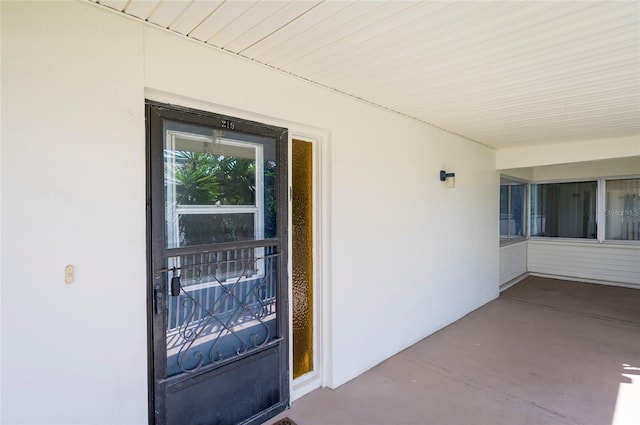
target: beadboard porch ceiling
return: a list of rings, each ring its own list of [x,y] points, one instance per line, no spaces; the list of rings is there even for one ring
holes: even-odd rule
[[[439,127],[492,147],[498,148],[634,136],[640,138],[640,3],[633,1],[351,1],[127,0],[87,0],[295,76]]]

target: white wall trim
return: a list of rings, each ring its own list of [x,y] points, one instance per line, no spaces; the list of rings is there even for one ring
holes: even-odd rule
[[[501,292],[519,283],[528,277],[532,275],[531,274],[527,272],[505,283],[500,285],[499,290]]]
[[[313,173],[312,178],[313,204],[312,209],[313,231],[313,244],[312,248],[313,264],[313,352],[314,370],[294,380],[291,373],[291,401],[298,399],[313,390],[326,385],[327,367],[327,361],[330,357],[325,346],[330,337],[329,328],[326,323],[328,319],[327,309],[331,305],[327,290],[329,271],[324,265],[329,256],[325,241],[329,233],[325,231],[325,218],[330,215],[325,205],[324,193],[328,190],[326,183],[329,172],[324,168],[328,163],[326,154],[328,142],[322,134],[315,132],[289,131],[289,176],[292,176],[292,139],[301,140],[312,144]],[[290,371],[293,371],[292,355],[293,349],[293,332],[290,328]],[[292,209],[289,207],[289,228],[292,229]],[[292,276],[292,257],[289,256],[289,276]],[[292,301],[290,307],[290,324],[293,320]],[[291,253],[293,239],[289,238],[289,249]],[[292,283],[290,277],[290,299],[292,300]]]
[[[554,279],[587,283],[619,287],[631,288],[636,289],[640,289],[640,285],[631,284],[622,282],[607,281],[601,280],[580,278],[569,276],[563,276],[554,274],[550,274],[531,272],[527,272],[501,285],[500,286],[500,293],[511,287],[519,283],[529,277],[538,277]]]
[[[566,276],[553,274],[540,273],[536,272],[531,272],[526,275],[553,279],[579,282],[595,284],[611,286],[630,288],[636,289],[640,289],[640,285],[629,283],[622,282],[593,279],[582,278],[570,276]]]
[[[638,249],[640,246],[640,241],[628,240],[605,240],[601,242],[596,239],[568,238],[533,236],[526,241],[531,244],[542,243],[550,243],[559,245],[580,246],[586,246],[590,245],[599,246],[607,246],[621,248]]]

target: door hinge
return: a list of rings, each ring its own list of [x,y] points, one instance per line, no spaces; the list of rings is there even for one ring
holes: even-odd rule
[[[293,197],[293,190],[292,186],[289,186],[289,200],[292,201]]]

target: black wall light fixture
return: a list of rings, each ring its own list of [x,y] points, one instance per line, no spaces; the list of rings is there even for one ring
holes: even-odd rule
[[[452,188],[456,187],[455,186],[455,173],[451,172],[447,173],[445,170],[441,170],[440,173],[440,181],[446,182],[447,187]]]

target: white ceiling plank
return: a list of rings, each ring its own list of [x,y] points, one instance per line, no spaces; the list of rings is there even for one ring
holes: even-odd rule
[[[478,139],[478,134],[495,132],[497,136],[520,126],[520,120],[512,120],[503,119],[500,115],[492,114],[488,115],[485,120],[473,122],[469,119],[476,116],[473,114],[469,115],[466,110],[457,115],[442,116],[438,115],[436,108],[436,113],[431,114],[423,111],[416,111],[413,116],[421,117],[426,122],[436,123],[444,128],[455,129],[459,132],[462,127],[466,130],[460,134],[474,134],[474,139]],[[592,126],[595,121],[598,114],[609,114],[613,117],[623,119],[623,122],[619,121],[615,122],[615,127],[638,128],[638,107],[637,103],[633,99],[627,103],[630,107],[624,108],[625,102],[620,102],[617,106],[612,106],[606,109],[599,109],[586,110],[583,114],[566,112],[559,117],[562,118],[569,116],[579,118],[585,127]],[[534,106],[533,112],[538,118],[533,117],[533,121],[538,121],[545,122],[549,131],[558,126],[554,121],[558,120],[557,116],[543,116],[539,113],[540,109]],[[613,129],[614,122],[612,118],[609,123]],[[632,118],[635,116],[635,124]],[[468,132],[470,128],[474,132]],[[531,113],[531,108],[527,110]],[[595,117],[590,120],[589,117]]]
[[[191,2],[191,0],[166,0],[161,2],[147,18],[148,21],[164,28],[167,28],[184,12]]]
[[[319,26],[339,12],[352,5],[352,2],[336,1],[323,1],[292,22],[266,38],[240,52],[244,55],[253,59],[267,64],[274,55],[280,55],[280,49],[286,43],[291,40],[295,40],[298,36],[313,27]]]
[[[588,93],[590,87],[602,87],[611,88],[618,84],[625,86],[633,86],[633,75],[637,75],[639,62],[632,58],[624,62],[613,62],[618,58],[615,51],[608,56],[598,58],[599,65],[594,62],[589,68],[567,65],[566,69],[560,68],[550,71],[545,70],[534,74],[522,74],[517,78],[513,76],[502,79],[499,73],[493,79],[491,76],[479,78],[474,84],[469,84],[465,81],[461,81],[456,84],[456,80],[440,80],[441,86],[435,87],[431,84],[416,82],[413,86],[416,91],[424,89],[429,91],[430,96],[436,98],[440,96],[446,97],[447,101],[439,103],[439,107],[444,110],[448,108],[459,108],[459,103],[464,101],[468,108],[474,99],[495,99],[503,103],[505,97],[520,97],[524,103],[532,103],[531,99],[537,99],[545,93]],[[378,87],[378,92],[384,92],[384,87]],[[465,89],[456,93],[458,86]],[[412,98],[411,93],[406,96]]]
[[[170,25],[170,29],[184,35],[190,35],[204,20],[218,9],[222,5],[223,0],[214,1],[208,0],[193,0],[190,4],[179,17]]]
[[[338,32],[342,32],[354,21],[368,15],[376,10],[385,6],[383,2],[367,1],[362,2],[353,2],[347,7],[332,15],[330,19],[324,20],[321,25],[316,25],[311,27],[306,31],[289,40],[287,43],[282,44],[276,52],[268,59],[262,59],[268,64],[276,68],[282,68],[304,56],[312,55],[314,51],[323,46],[331,43],[339,37]]]
[[[420,54],[420,43],[415,44],[419,46],[396,54],[389,52],[384,55],[395,63],[403,63],[406,69],[420,71],[413,74],[418,78],[438,77],[440,72],[450,76],[452,72],[458,72],[469,68],[473,68],[473,76],[486,70],[493,74],[497,72],[496,67],[512,67],[517,65],[520,57],[532,60],[549,56],[549,52],[558,56],[566,55],[565,47],[557,45],[556,38],[551,35],[548,39],[548,46],[541,41],[531,44],[531,48],[527,48],[519,37],[513,37],[513,42],[509,41],[497,43],[497,47],[493,47],[496,43],[487,42],[486,46],[475,45],[476,49],[469,49],[452,53],[446,51],[434,50],[432,46],[427,47],[424,53]],[[582,42],[578,44],[584,49],[593,49],[592,44]],[[482,37],[482,33],[474,34],[467,43],[472,44],[471,40]],[[401,73],[403,80],[410,77],[410,71]],[[533,54],[532,48],[540,51],[543,55]],[[451,43],[446,43],[446,50],[454,47]],[[636,32],[636,28],[633,24],[629,26]],[[380,59],[372,62],[379,64]],[[380,80],[379,76],[373,78]]]
[[[490,43],[483,45],[474,45],[475,50],[467,50],[465,55],[449,55],[436,64],[432,63],[426,65],[424,70],[459,69],[458,64],[472,64],[478,69],[493,73],[497,72],[495,66],[527,66],[533,63],[544,61],[554,61],[567,55],[576,54],[588,51],[593,51],[604,44],[603,52],[609,48],[608,38],[612,37],[616,32],[621,31],[626,38],[632,32],[637,35],[637,25],[633,23],[625,23],[622,27],[608,27],[595,33],[594,28],[601,28],[597,26],[589,26],[583,31],[572,31],[561,38],[556,35],[545,32],[540,33],[535,36],[515,37],[518,42],[502,42],[498,48]]]
[[[409,58],[421,58],[428,59],[427,63],[439,64],[441,59],[449,55],[464,55],[464,53],[455,49],[456,40],[460,39],[466,42],[480,38],[495,38],[496,17],[502,15],[503,19],[498,26],[502,28],[507,27],[509,22],[517,22],[520,14],[525,15],[533,13],[537,11],[520,7],[515,1],[503,4],[512,7],[499,10],[487,8],[475,11],[474,15],[466,18],[459,16],[454,17],[455,28],[442,28],[443,33],[439,34],[430,33],[428,37],[428,43],[416,42],[427,38],[424,33],[428,29],[428,25],[421,23],[422,19],[416,23],[402,25],[382,37],[372,40],[365,46],[355,46],[358,50],[355,55],[350,51],[346,51],[334,59],[344,63],[344,55],[351,55],[359,59],[359,69],[377,68],[385,60],[395,63],[403,63]],[[354,71],[352,65],[347,69],[341,69],[328,61],[327,71],[322,68],[314,69],[314,73],[327,80],[331,85],[331,80]],[[537,7],[550,7],[544,2],[536,2]],[[476,21],[475,26],[468,22],[469,17]],[[447,46],[444,51],[436,47],[436,41],[438,46]],[[473,31],[473,35],[469,36],[464,35],[469,31]],[[487,13],[492,18],[488,20]]]
[[[635,123],[632,115],[625,116],[616,114],[595,119],[586,124],[584,118],[580,118],[572,122],[552,122],[542,119],[536,122],[524,124],[518,123],[512,123],[503,126],[499,121],[493,121],[492,125],[479,129],[474,126],[469,126],[463,120],[437,121],[447,128],[463,134],[469,134],[469,131],[473,131],[474,139],[491,145],[496,144],[503,145],[510,142],[527,142],[531,138],[539,138],[557,142],[563,139],[574,140],[581,138],[591,139],[637,135],[640,130],[640,125],[636,118]]]
[[[546,109],[555,105],[565,105],[577,109],[584,98],[596,108],[600,97],[604,101],[615,99],[617,91],[629,92],[634,96],[638,97],[638,86],[634,87],[629,85],[627,81],[634,78],[634,72],[628,72],[625,81],[609,81],[605,84],[599,83],[591,85],[580,84],[569,87],[561,86],[555,86],[556,90],[552,88],[539,89],[527,94],[516,92],[501,97],[490,94],[484,98],[480,95],[465,97],[463,93],[457,98],[466,100],[467,104],[464,109],[468,114],[481,113],[502,116],[501,112],[508,112],[519,106],[525,107],[532,113],[537,109]],[[456,110],[456,101],[448,98],[438,103],[438,113],[446,114]],[[491,99],[491,103],[485,100],[485,98]],[[640,105],[640,100],[635,102]]]
[[[602,110],[610,110],[617,108],[620,112],[637,110],[639,103],[637,94],[628,91],[628,86],[620,86],[610,90],[594,90],[591,94],[578,97],[558,96],[546,96],[534,104],[525,104],[517,98],[501,102],[483,102],[479,99],[474,99],[473,104],[460,110],[449,108],[445,110],[439,108],[439,104],[431,104],[429,108],[424,105],[419,105],[413,110],[417,113],[423,113],[429,109],[431,116],[441,118],[465,116],[465,122],[471,125],[479,124],[495,117],[506,123],[511,119],[525,119],[529,117],[537,117],[544,116],[550,118],[559,113],[564,114],[568,113],[585,115]]]
[[[485,127],[486,122],[501,132],[508,128],[512,123],[529,119],[538,119],[543,118],[551,123],[556,116],[579,116],[585,119],[585,125],[591,124],[586,118],[601,112],[610,113],[616,111],[621,114],[633,114],[640,116],[637,112],[639,107],[637,99],[621,97],[612,97],[603,102],[594,101],[591,105],[585,106],[577,101],[564,102],[560,99],[552,99],[533,105],[517,105],[510,108],[497,107],[493,104],[489,104],[487,108],[475,107],[471,109],[464,108],[460,111],[453,111],[443,112],[433,103],[430,108],[423,105],[414,105],[417,107],[406,109],[411,115],[424,117],[431,121],[443,122],[453,120],[464,122],[466,126],[475,128],[479,130]]]
[[[98,3],[102,5],[119,11],[123,11],[126,7],[129,1],[130,0],[98,0]]]
[[[127,6],[125,7],[124,12],[128,14],[139,18],[145,20],[149,17],[158,6],[162,2],[159,0],[131,0]]]
[[[553,102],[547,107],[537,106],[537,110],[534,114],[529,108],[523,107],[507,109],[501,114],[489,113],[485,111],[481,111],[475,114],[470,114],[466,111],[459,113],[452,112],[448,114],[437,111],[433,116],[439,119],[459,119],[464,120],[465,124],[480,129],[493,121],[498,116],[501,123],[507,125],[511,123],[533,121],[543,119],[549,122],[553,120],[568,116],[583,118],[588,115],[593,116],[600,114],[633,114],[638,105],[637,97],[632,94],[627,94],[607,99],[602,102],[595,101],[588,104],[581,102],[573,102],[567,103]],[[640,121],[640,115],[636,118]]]
[[[535,99],[530,96],[528,102],[524,100],[525,96],[515,93],[510,97],[505,96],[501,99],[491,96],[484,97],[480,96],[470,97],[464,108],[455,108],[455,103],[450,103],[448,98],[440,96],[429,97],[428,101],[419,103],[410,98],[402,99],[403,98],[385,99],[389,102],[398,102],[402,105],[413,105],[412,109],[417,112],[430,110],[433,115],[442,116],[453,116],[466,115],[469,122],[492,116],[503,118],[511,114],[523,111],[532,116],[542,114],[553,108],[565,108],[578,111],[585,108],[585,104],[592,108],[596,109],[601,105],[625,103],[621,100],[627,95],[636,97],[635,104],[639,103],[636,93],[640,85],[631,86],[622,82],[608,86],[594,86],[589,90],[581,88],[582,92],[579,96],[576,89],[568,89],[564,92],[555,92],[537,93]],[[417,90],[417,94],[428,96],[428,90]]]
[[[415,72],[416,78],[421,78],[425,80],[431,77],[436,77],[440,72],[447,75],[472,67],[474,75],[486,69],[495,75],[495,66],[504,60],[506,54],[494,54],[490,49],[478,47],[477,49],[468,51],[455,51],[451,53],[435,50],[431,46],[427,46],[421,55],[421,43],[415,43],[415,47],[410,47],[399,52],[395,50],[385,50],[381,52],[379,57],[375,58],[364,65],[365,69],[369,68],[376,69],[384,68],[384,61],[390,61],[396,64],[403,64],[405,69],[409,69],[409,72],[403,71],[400,79],[405,80],[414,69],[420,72]],[[531,56],[525,47],[515,45],[514,50],[507,55],[509,59],[508,63],[517,63],[518,49],[522,52],[519,56]],[[357,67],[351,71],[346,71],[345,74],[361,72]],[[374,73],[371,77],[377,81],[383,80]],[[497,43],[500,49],[504,50],[505,42]],[[333,84],[332,78],[328,77],[326,84]],[[554,51],[553,46],[545,47],[547,51]],[[483,37],[481,33],[472,38]],[[589,48],[589,44],[583,43],[584,47]],[[446,61],[456,61],[451,64]],[[340,79],[339,75],[332,77]],[[487,65],[482,66],[483,60]],[[452,46],[451,42],[446,45]]]
[[[475,136],[485,139],[509,137],[527,131],[535,131],[536,136],[543,134],[557,134],[561,133],[578,135],[583,133],[590,134],[609,129],[614,126],[617,135],[630,130],[635,131],[640,131],[640,123],[629,124],[629,120],[634,118],[629,114],[623,115],[615,114],[600,114],[602,115],[593,117],[590,124],[584,125],[584,117],[575,117],[572,119],[559,120],[552,122],[542,119],[525,123],[519,122],[509,123],[505,130],[497,132],[496,127],[500,126],[500,122],[494,122],[485,129],[478,129],[474,126],[470,126],[460,121],[454,121],[450,122],[440,121],[449,128],[453,128],[464,133],[468,133],[470,129],[473,129]]]
[[[259,27],[261,23],[268,21],[286,7],[290,3],[282,1],[259,1],[252,7],[239,16],[233,21],[233,25],[228,25],[216,33],[206,41],[207,43],[229,50],[236,52],[229,47],[233,41],[237,39]],[[238,45],[240,50],[247,45]],[[267,33],[272,32],[273,28],[270,32],[267,28]],[[264,26],[261,31],[265,31]],[[276,22],[276,19],[271,22]]]
[[[258,3],[255,1],[225,1],[215,11],[215,13],[209,15],[195,28],[188,34],[191,37],[205,42],[218,32],[235,21],[240,16],[248,10],[255,6]]]
[[[591,85],[607,86],[615,83],[618,74],[631,75],[637,75],[637,62],[630,60],[626,63],[608,65],[603,64],[598,68],[594,64],[594,69],[599,69],[606,74],[599,74],[593,71],[578,67],[572,69],[546,73],[541,71],[539,75],[522,74],[519,78],[509,77],[502,79],[498,78],[490,79],[478,79],[472,85],[468,79],[448,80],[438,87],[427,84],[414,84],[415,89],[427,88],[433,96],[445,96],[453,103],[460,101],[451,91],[462,87],[465,99],[488,96],[492,98],[500,99],[504,96],[519,96],[524,99],[531,98],[546,92],[557,92],[561,90],[580,92],[585,88]],[[628,85],[632,82],[628,78],[622,83]]]
[[[309,55],[300,55],[287,63],[287,69],[294,74],[302,73],[305,68],[312,66],[333,53],[341,51],[353,43],[357,44],[363,39],[369,38],[369,33],[389,19],[408,8],[414,7],[415,3],[403,2],[388,2],[385,6],[371,11],[365,15],[358,17],[347,24],[335,29],[331,34],[332,38],[331,43],[325,43],[320,39],[315,46],[309,48],[313,54]]]
[[[391,15],[385,15],[392,10],[386,10],[377,22],[371,17],[363,28],[358,28],[355,24],[350,33],[331,44],[323,46],[314,53],[312,61],[308,61],[304,67],[292,68],[292,72],[308,74],[316,78],[330,72],[339,73],[338,69],[348,69],[362,57],[367,57],[379,51],[381,43],[388,42],[393,42],[395,49],[403,49],[402,34],[406,33],[404,29],[411,26],[417,15],[428,13],[432,13],[434,5],[445,7],[440,3],[395,3],[397,11]],[[428,10],[424,5],[430,5]]]
[[[617,126],[618,124],[628,122],[629,118],[634,119],[629,112],[625,114],[603,114],[593,115],[591,123],[585,126],[584,117],[559,119],[551,121],[541,119],[533,122],[519,123],[509,128],[517,128],[519,132],[523,129],[534,129],[539,128],[554,129],[554,133],[558,131],[574,132],[577,131],[596,131],[600,128],[606,128],[612,124]],[[640,123],[637,123],[635,128],[640,129]],[[496,129],[493,125],[491,128]]]
[[[387,68],[381,67],[380,72],[387,72],[388,77],[384,80],[375,74],[369,77],[365,75],[353,76],[351,80],[338,81],[335,85],[347,84],[357,77],[363,87],[370,87],[378,92],[396,84],[410,84],[413,88],[428,87],[433,97],[443,92],[450,98],[455,97],[452,91],[459,87],[464,87],[464,97],[473,97],[475,92],[485,96],[496,96],[503,92],[521,91],[531,85],[537,90],[538,80],[543,87],[551,87],[554,83],[559,85],[574,84],[580,81],[576,76],[588,76],[593,73],[598,79],[606,80],[614,75],[606,70],[618,67],[636,70],[638,61],[633,52],[638,48],[637,44],[632,39],[630,44],[620,39],[613,38],[608,49],[598,52],[591,52],[587,43],[582,56],[567,54],[558,56],[543,62],[493,64],[489,67],[479,65],[475,66],[463,64],[444,68],[441,72],[433,73],[424,72],[425,66],[416,65],[412,67],[413,71],[402,73],[402,77],[388,72],[393,64],[388,64]],[[620,58],[627,58],[625,62],[619,62]],[[380,81],[375,83],[367,80]],[[437,81],[436,86],[431,81]]]
[[[275,33],[289,24],[319,4],[321,0],[313,1],[291,1],[275,13],[265,19],[244,33],[225,45],[225,49],[236,52],[241,53],[248,48]]]

